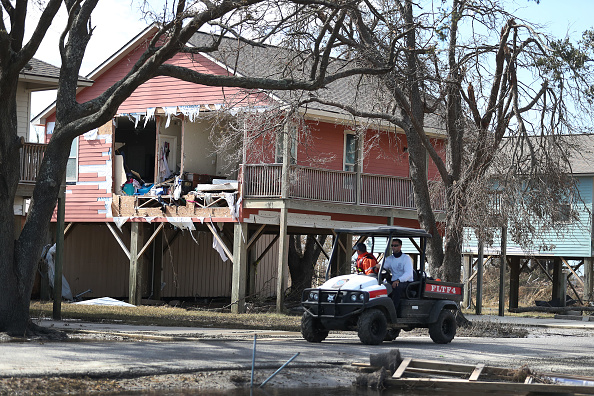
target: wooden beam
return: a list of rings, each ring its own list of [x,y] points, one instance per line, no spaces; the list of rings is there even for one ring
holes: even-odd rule
[[[475,368],[468,379],[470,381],[477,381],[483,370],[485,368],[485,364],[484,364],[480,363],[482,364],[477,364]]]
[[[320,247],[321,251],[328,260],[330,259],[329,255],[326,253],[323,247],[315,236],[313,238],[315,243]]]
[[[54,272],[53,309],[53,320],[61,320],[62,288],[63,264],[64,229],[65,209],[65,194],[63,191],[63,186],[61,186],[60,193],[58,200],[56,234],[56,247]]]
[[[245,313],[245,305],[247,273],[247,251],[243,236],[247,231],[248,227],[247,223],[234,223],[233,265],[232,278],[231,303],[231,313]]]
[[[534,312],[560,313],[570,311],[585,311],[590,312],[594,311],[594,307],[575,306],[565,307],[553,307],[535,306],[530,307],[526,307],[510,308],[509,311],[513,313]]]
[[[257,242],[262,234],[263,230],[265,229],[266,225],[261,225],[261,226],[252,236],[248,241],[246,245],[246,249],[249,251],[254,243]]]
[[[160,223],[160,224],[156,230],[153,233],[146,243],[138,253],[138,257],[141,257],[146,250],[150,245],[154,239],[162,229],[164,225],[164,223]]]
[[[127,247],[121,239],[119,235],[117,233],[113,228],[109,222],[105,222],[105,223],[122,249],[126,255],[129,260],[130,258],[130,252]]]
[[[584,282],[583,281],[577,274],[574,270],[563,257],[560,257],[562,261],[569,269],[579,282],[581,283],[582,287],[584,286]]]
[[[70,223],[65,227],[64,232],[64,237],[68,236],[67,235],[67,234],[74,225],[75,223],[72,222]]]
[[[412,358],[405,358],[401,363],[398,368],[394,373],[392,377],[396,379],[401,378],[404,373],[408,367],[412,360]]]
[[[227,256],[231,261],[233,264],[233,255],[232,253],[225,244],[224,242],[218,234],[214,227],[213,227],[211,223],[206,223],[207,226],[213,235],[213,236],[219,243],[225,252]]]
[[[272,247],[279,237],[278,233],[260,255],[253,263],[254,264],[259,263],[261,260],[265,255]]]
[[[535,258],[535,262],[539,265],[542,270],[549,279],[552,283],[553,282],[553,278],[548,272],[545,267],[541,264],[539,259]]]
[[[141,241],[142,230],[140,229],[141,225],[139,222],[132,222],[131,227],[130,254],[129,277],[129,303],[135,305],[140,305],[141,299],[141,279],[142,273],[138,255],[138,242]]]
[[[289,236],[287,232],[288,214],[288,210],[284,208],[280,210],[279,227],[279,246],[277,267],[276,308],[277,313],[284,313],[284,296],[287,278],[288,278],[288,265],[289,243]],[[288,158],[284,158],[284,162],[286,162]]]
[[[345,253],[349,253],[348,252],[346,248],[340,239],[338,239],[338,243],[341,248],[342,248]],[[337,235],[335,231],[333,229],[332,232],[335,238],[336,236],[337,238]]]

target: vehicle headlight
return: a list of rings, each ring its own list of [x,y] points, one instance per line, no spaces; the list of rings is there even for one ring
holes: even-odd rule
[[[359,300],[362,301],[364,301],[365,296],[362,292],[359,296]]]
[[[314,301],[318,301],[319,297],[317,292],[310,292],[309,297],[309,299]]]
[[[357,301],[357,294],[351,294],[350,298],[352,302],[353,300],[353,302]]]

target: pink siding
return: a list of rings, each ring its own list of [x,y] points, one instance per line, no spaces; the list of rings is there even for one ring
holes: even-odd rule
[[[306,139],[300,142],[297,157],[297,161],[299,165],[316,167],[333,170],[343,170],[344,131],[346,127],[343,125],[338,125],[322,122],[316,122],[308,121],[309,133]]]
[[[129,98],[125,100],[119,108],[117,113],[143,113],[150,107],[186,106],[187,105],[234,103],[250,101],[260,103],[266,101],[262,96],[239,88],[226,88],[206,86],[183,81],[169,77],[155,77],[138,87]],[[114,84],[125,76],[144,51],[145,46],[139,46],[116,64],[97,78],[92,86],[84,88],[77,96],[77,102],[82,103],[97,97]],[[225,75],[229,74],[223,67],[219,66],[202,55],[177,54],[166,63],[188,68],[203,73],[219,75]],[[56,117],[52,114],[47,121],[54,121]]]
[[[363,173],[404,177],[409,177],[408,153],[405,151],[406,143],[406,138],[404,134],[373,130],[366,133],[364,145],[364,150]]]
[[[85,182],[85,184],[66,185],[65,222],[104,222],[108,218],[106,213],[99,213],[105,211],[106,200],[111,198],[112,192],[104,188],[100,188],[99,183],[102,183],[105,187],[105,176],[100,177],[95,173],[79,173],[78,178],[78,182]],[[79,137],[79,166],[90,165],[98,165],[111,166],[110,157],[109,153],[112,145],[99,135],[97,140],[88,141],[82,136]],[[51,221],[56,221],[57,210],[55,210]]]

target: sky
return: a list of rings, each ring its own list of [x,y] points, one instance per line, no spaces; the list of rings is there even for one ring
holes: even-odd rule
[[[92,24],[95,28],[84,59],[81,71],[81,75],[85,76],[147,26],[149,22],[143,20],[139,10],[140,0],[101,0],[94,12],[92,18]],[[594,0],[541,0],[539,5],[533,0],[516,0],[508,2],[508,10],[518,16],[533,22],[546,26],[546,30],[556,36],[562,38],[567,35],[576,40],[581,36],[581,32],[594,26],[591,16],[594,15]],[[45,39],[35,57],[59,67],[60,59],[57,43],[67,17],[63,7],[47,34]],[[55,91],[40,93],[33,93],[32,98],[32,118],[54,101]],[[41,12],[35,8],[34,2],[30,2],[29,10],[31,26],[36,23]],[[149,1],[156,7],[163,2],[155,0]]]

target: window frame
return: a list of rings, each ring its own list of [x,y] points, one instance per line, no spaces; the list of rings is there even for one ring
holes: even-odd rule
[[[343,171],[350,172],[355,172],[357,164],[358,158],[358,141],[357,132],[350,130],[345,130],[343,140]],[[348,136],[353,136],[352,141],[354,145],[354,151],[353,149],[354,154],[353,163],[347,163]],[[348,169],[347,167],[351,167],[352,165],[352,169]]]
[[[291,139],[290,162],[289,160],[290,165],[295,165],[297,162],[297,148],[298,144],[297,139],[297,127],[294,123],[289,123],[284,126],[282,134],[276,134],[275,155],[275,163],[283,163],[283,157],[285,137],[287,136]]]
[[[78,136],[73,139],[71,146],[66,169],[65,179],[66,183],[73,184],[78,181],[79,171],[79,140],[80,136]],[[75,159],[74,172],[74,177],[68,177],[69,172],[68,171],[70,164],[71,159]]]

